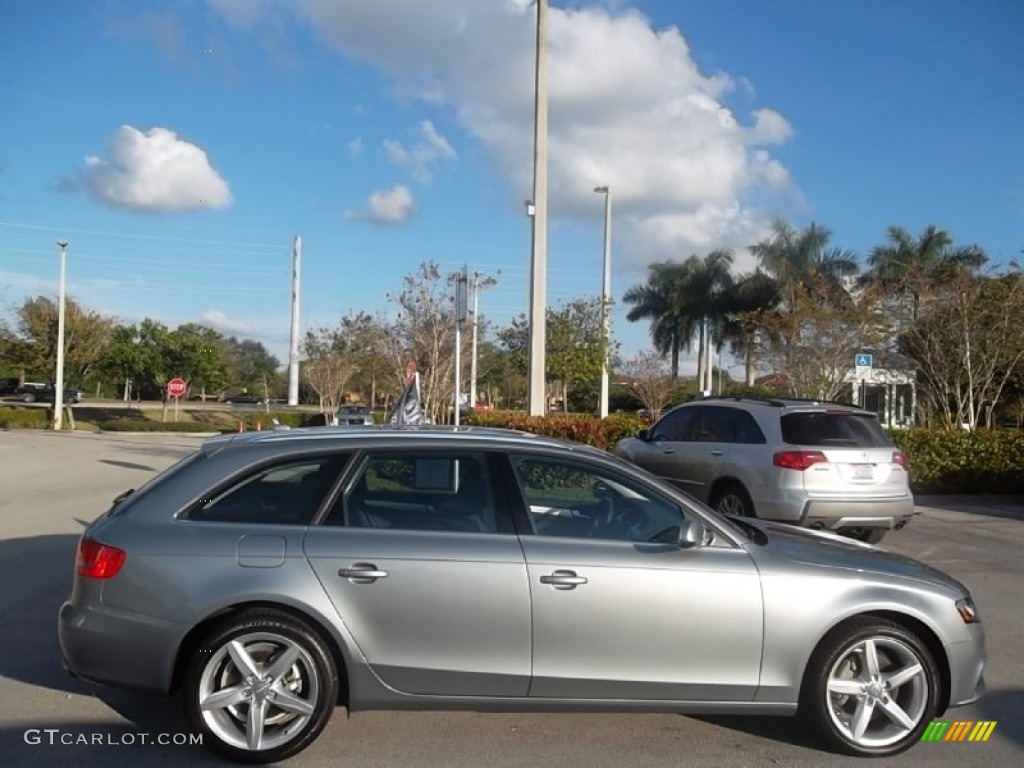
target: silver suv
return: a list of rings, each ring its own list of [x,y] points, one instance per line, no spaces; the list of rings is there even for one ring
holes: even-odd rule
[[[724,514],[761,518],[831,530],[871,543],[880,542],[888,530],[902,528],[914,515],[913,497],[909,487],[907,457],[895,447],[873,413],[848,405],[814,401],[731,398],[707,398],[675,407],[649,429],[616,444],[614,453],[658,475]]]

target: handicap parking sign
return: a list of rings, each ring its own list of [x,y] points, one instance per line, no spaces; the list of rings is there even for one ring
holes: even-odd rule
[[[873,364],[873,355],[868,353],[859,353],[855,355],[855,367],[862,368],[871,368]]]

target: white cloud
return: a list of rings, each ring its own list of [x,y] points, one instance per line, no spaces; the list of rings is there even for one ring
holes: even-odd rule
[[[409,171],[414,179],[422,183],[429,183],[432,179],[432,166],[441,161],[453,161],[457,159],[457,154],[450,144],[436,129],[431,121],[425,120],[419,124],[420,137],[412,147],[407,148],[400,142],[392,140],[384,140],[383,146],[388,159],[394,164]]]
[[[388,190],[374,191],[369,197],[366,208],[358,211],[349,210],[345,212],[344,218],[348,220],[364,220],[382,226],[400,226],[410,219],[415,213],[416,209],[414,198],[408,189],[404,185],[397,184]]]
[[[156,127],[144,132],[129,125],[122,125],[111,138],[108,161],[91,154],[85,158],[85,168],[79,171],[72,185],[82,188],[99,201],[109,205],[145,212],[177,212],[226,207],[233,201],[228,184],[211,165],[205,151],[196,145],[180,138],[170,129]]]
[[[362,154],[364,149],[362,136],[357,136],[349,142],[348,146],[351,157],[357,156]]]
[[[228,315],[222,311],[217,309],[209,309],[201,313],[201,321],[216,329],[223,332],[245,334],[253,333],[256,329],[252,324],[228,317]]]
[[[611,185],[623,266],[634,266],[711,247],[741,247],[766,230],[769,219],[800,197],[786,168],[765,148],[786,142],[794,133],[784,116],[768,107],[736,115],[727,100],[738,89],[746,102],[754,96],[753,85],[723,73],[702,73],[693,58],[688,42],[677,28],[657,29],[639,12],[611,7],[551,8],[549,12],[549,205],[552,215],[600,216],[601,207],[591,190],[598,185]],[[511,187],[510,200],[530,196],[532,178],[535,14],[530,0],[375,0],[296,0],[289,12],[276,5],[267,15],[277,24],[285,13],[308,25],[326,46],[367,62],[390,76],[401,96],[452,110],[464,129],[484,147]],[[392,141],[384,149],[399,166],[430,172],[414,163],[415,149]],[[432,146],[424,130],[423,146]]]

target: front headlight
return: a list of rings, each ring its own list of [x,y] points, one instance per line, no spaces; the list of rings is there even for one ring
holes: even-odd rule
[[[955,603],[956,608],[965,624],[968,624],[980,622],[980,618],[978,610],[973,601],[970,597],[966,597],[959,600]]]

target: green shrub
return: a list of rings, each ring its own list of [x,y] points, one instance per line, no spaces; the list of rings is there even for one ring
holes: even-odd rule
[[[50,409],[36,407],[28,408],[22,408],[2,407],[0,411],[0,428],[19,428],[46,429],[50,424]]]
[[[918,428],[907,430],[894,430],[890,433],[898,447],[909,456],[911,487],[915,493],[1024,493],[1024,431],[1010,430],[950,431]]]
[[[539,435],[560,438],[591,445],[606,450],[610,449],[618,440],[633,435],[648,424],[638,416],[624,414],[612,414],[605,420],[583,414],[558,414],[541,417],[529,416],[522,412],[510,411],[477,412],[468,417],[467,424],[524,431]]]

